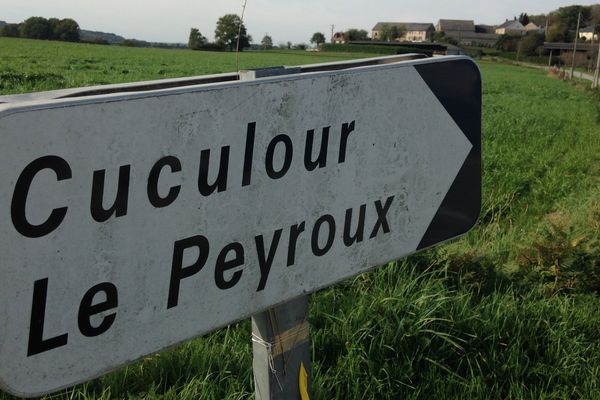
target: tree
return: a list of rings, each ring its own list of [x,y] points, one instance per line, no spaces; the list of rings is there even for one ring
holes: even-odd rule
[[[531,32],[524,36],[520,41],[520,46],[521,46],[520,50],[523,55],[530,56],[535,55],[538,50],[544,43],[544,33]]]
[[[509,35],[500,35],[497,40],[495,44],[496,49],[508,52],[515,52],[518,50],[519,42],[519,38]]]
[[[80,41],[80,28],[78,24],[74,19],[66,18],[59,21],[56,25],[53,30],[53,34],[54,38],[59,40],[72,42],[76,42]]]
[[[525,13],[521,13],[518,19],[519,22],[524,26],[530,23],[530,20],[527,14]]]
[[[538,14],[540,15],[528,15],[529,21],[534,23],[539,26],[546,26],[546,25],[550,18],[550,15],[542,14]]]
[[[591,8],[577,5],[562,7],[557,11],[557,16],[559,24],[565,26],[567,30],[575,30],[577,26],[578,16],[581,11],[581,17],[582,25],[580,26],[585,26],[585,22],[590,20],[591,16]]]
[[[318,49],[320,46],[320,44],[325,43],[326,40],[324,34],[320,32],[315,32],[312,36],[310,40],[310,42],[316,44]]]
[[[600,4],[596,4],[591,6],[590,7],[590,12],[592,21],[597,24],[600,24]]]
[[[207,41],[205,37],[200,33],[198,29],[194,28],[191,28],[190,31],[188,42],[188,48],[192,49],[193,50],[198,50],[202,48],[206,43]]]
[[[58,27],[60,20],[57,18],[49,18],[47,21],[50,27],[51,35],[47,38],[49,39],[56,40],[58,39],[57,30],[58,32]]]
[[[345,36],[347,41],[361,41],[368,40],[368,32],[365,30],[361,30],[353,28],[352,28],[345,32]]]
[[[556,24],[549,26],[546,32],[546,40],[549,42],[566,42],[568,39],[568,28],[561,24]]]
[[[264,50],[269,50],[273,48],[273,42],[271,36],[267,35],[265,35],[261,41],[261,48]]]
[[[406,27],[403,25],[396,25],[384,24],[381,31],[380,36],[381,41],[393,41],[398,39],[403,36],[406,32]]]
[[[52,36],[52,29],[50,24],[48,20],[42,17],[31,17],[26,20],[20,25],[19,30],[20,37],[34,39],[50,39]]]
[[[435,43],[445,43],[457,46],[459,44],[457,40],[449,36],[445,36],[445,32],[441,31],[437,31],[433,33],[431,37],[431,41]]]
[[[16,24],[10,23],[1,28],[0,31],[0,36],[11,37],[19,37],[19,24]]]
[[[124,47],[136,47],[136,42],[134,40],[130,39],[125,39],[120,45]]]
[[[238,42],[238,32],[239,34],[239,46],[237,50],[241,51],[250,45],[251,37],[247,35],[247,32],[242,20],[238,15],[232,14],[227,14],[219,18],[215,31],[215,37],[217,45],[228,47],[230,51],[234,50]]]

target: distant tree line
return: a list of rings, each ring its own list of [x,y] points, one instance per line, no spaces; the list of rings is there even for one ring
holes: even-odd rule
[[[266,34],[261,39],[259,44],[251,45],[252,37],[248,35],[247,30],[243,22],[239,16],[235,14],[226,14],[218,19],[214,33],[215,41],[211,42],[202,34],[198,28],[192,27],[190,30],[187,47],[193,50],[224,51],[242,50],[249,48],[257,50],[270,50],[277,47],[281,49],[307,50],[308,45],[304,43],[292,44],[292,42],[280,43],[275,47],[273,39],[270,35]],[[320,32],[315,32],[311,38],[310,42],[319,46],[326,41],[324,34]],[[367,31],[361,31],[354,29],[350,32],[355,35],[367,35]]]
[[[56,40],[74,42],[80,41],[80,29],[78,23],[74,20],[69,18],[61,19],[55,18],[31,17],[18,24],[10,23],[3,26],[0,30],[0,36],[26,38],[31,39]]]

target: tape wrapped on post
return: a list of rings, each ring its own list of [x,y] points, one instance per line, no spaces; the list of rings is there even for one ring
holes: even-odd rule
[[[297,346],[306,342],[309,340],[310,326],[307,320],[275,336],[272,341],[267,341],[253,333],[252,336],[252,341],[266,348],[269,354],[269,365],[272,372],[276,372],[274,368],[273,359],[292,350]]]

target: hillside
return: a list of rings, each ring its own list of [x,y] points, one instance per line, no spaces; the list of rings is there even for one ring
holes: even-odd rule
[[[80,32],[80,37],[81,41],[94,42],[100,41],[104,41],[110,44],[120,44],[124,42],[125,38],[116,34],[97,31],[92,31],[81,29]]]

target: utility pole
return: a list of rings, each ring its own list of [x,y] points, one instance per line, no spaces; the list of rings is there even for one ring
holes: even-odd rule
[[[547,42],[550,17],[548,13],[546,20],[546,23],[544,27],[544,41]],[[553,49],[550,49],[550,52],[548,66],[551,67],[552,65]]]
[[[592,83],[592,88],[594,89],[598,88],[600,73],[600,37],[599,40],[599,45],[598,49],[597,62],[594,77]]]
[[[333,24],[330,25],[331,29],[331,34],[330,38],[332,44],[333,43],[334,33],[334,31],[335,25]]]
[[[575,40],[573,48],[573,53],[571,70],[570,77],[572,80],[574,76],[575,61],[578,41],[580,26],[581,14],[581,12],[579,12],[578,17]]]

